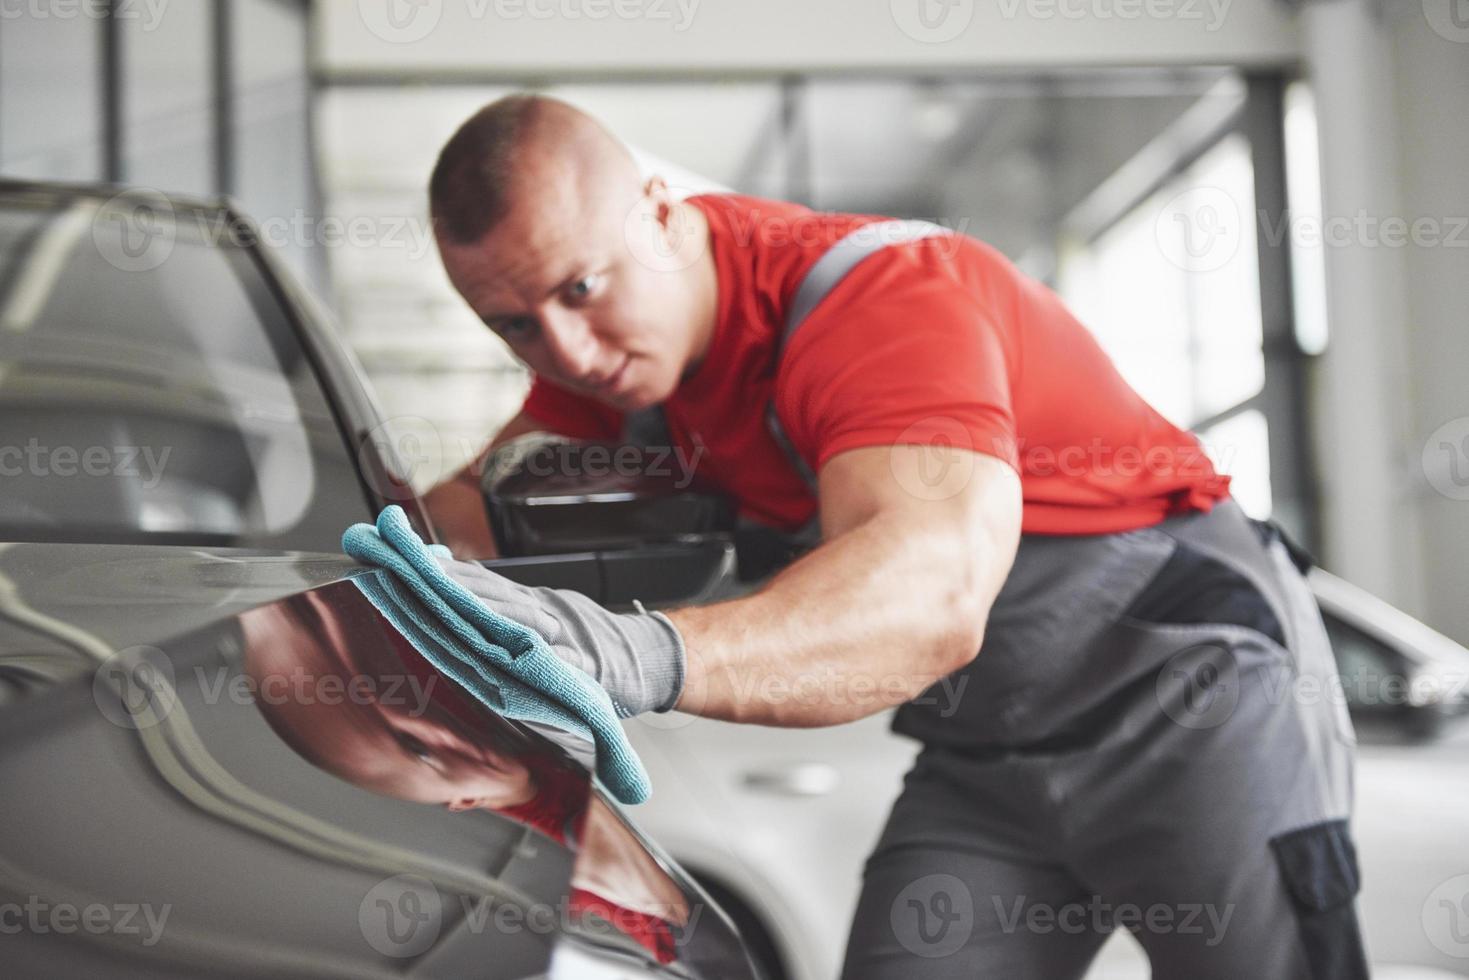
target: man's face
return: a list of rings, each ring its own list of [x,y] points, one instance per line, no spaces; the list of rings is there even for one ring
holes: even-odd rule
[[[551,159],[539,167],[527,166],[513,191],[511,211],[478,242],[460,246],[440,238],[440,250],[448,276],[468,304],[534,373],[624,411],[633,411],[664,400],[674,390],[693,352],[695,321],[686,286],[675,264],[659,260],[672,204],[661,184],[641,185],[635,171],[613,168],[611,173],[582,174]]]

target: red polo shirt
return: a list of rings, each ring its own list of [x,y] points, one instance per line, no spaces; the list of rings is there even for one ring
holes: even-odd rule
[[[1228,494],[1229,478],[1217,474],[1194,436],[1168,422],[1125,382],[1094,338],[1047,287],[1027,277],[996,250],[972,238],[955,234],[889,246],[861,261],[812,312],[774,363],[785,310],[808,267],[848,231],[882,218],[814,212],[801,206],[732,195],[704,195],[689,199],[707,216],[718,282],[718,321],[710,349],[695,373],[683,380],[664,406],[676,447],[696,462],[699,475],[731,494],[747,517],[792,530],[814,515],[815,500],[766,427],[763,411],[772,394],[786,434],[813,471],[844,449],[905,443],[957,445],[1000,458],[1017,469],[1022,479],[1024,531],[1057,534],[1105,533],[1148,526],[1175,512],[1209,509]],[[622,430],[619,411],[537,377],[523,410],[551,430],[586,439],[616,439]]]

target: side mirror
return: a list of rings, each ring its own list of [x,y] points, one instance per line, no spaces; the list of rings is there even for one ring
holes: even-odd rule
[[[734,508],[726,498],[690,485],[682,486],[672,473],[654,472],[642,466],[644,455],[635,447],[613,443],[580,441],[546,433],[529,433],[499,447],[488,459],[481,485],[491,527],[502,556],[509,557],[620,550],[652,545],[732,539],[735,528]]]

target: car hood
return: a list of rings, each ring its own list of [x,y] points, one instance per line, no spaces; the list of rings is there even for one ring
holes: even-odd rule
[[[86,976],[98,962],[116,976],[226,975],[240,956],[279,958],[279,972],[305,976],[302,963],[336,962],[343,976],[379,975],[382,958],[408,955],[375,919],[376,909],[439,904],[441,933],[411,955],[444,963],[505,959],[506,976],[544,971],[567,948],[619,962],[679,964],[693,974],[743,975],[744,954],[726,919],[598,793],[584,764],[557,742],[467,700],[409,646],[350,580],[370,571],[342,555],[216,548],[0,543],[0,784],[0,887],[75,905],[145,897],[174,916],[155,944],[142,946],[125,935],[70,939],[54,931],[23,934],[0,953],[0,973]],[[483,902],[555,913],[547,928],[513,933],[473,926]]]
[[[361,566],[344,555],[243,549],[166,546],[0,543],[0,648],[13,652],[17,646],[54,647],[53,641],[86,642],[89,638],[114,649],[156,643],[276,600],[345,579]]]

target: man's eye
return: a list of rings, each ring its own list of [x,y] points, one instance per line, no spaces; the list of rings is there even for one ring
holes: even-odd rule
[[[571,283],[568,287],[568,292],[573,299],[584,299],[592,295],[600,281],[600,276],[592,274],[583,277]]]
[[[424,761],[431,761],[434,757],[432,750],[420,740],[414,736],[405,732],[399,732],[398,737],[399,742],[407,752]]]
[[[522,339],[531,336],[538,327],[537,321],[530,317],[517,317],[502,322],[500,333],[508,340]]]

